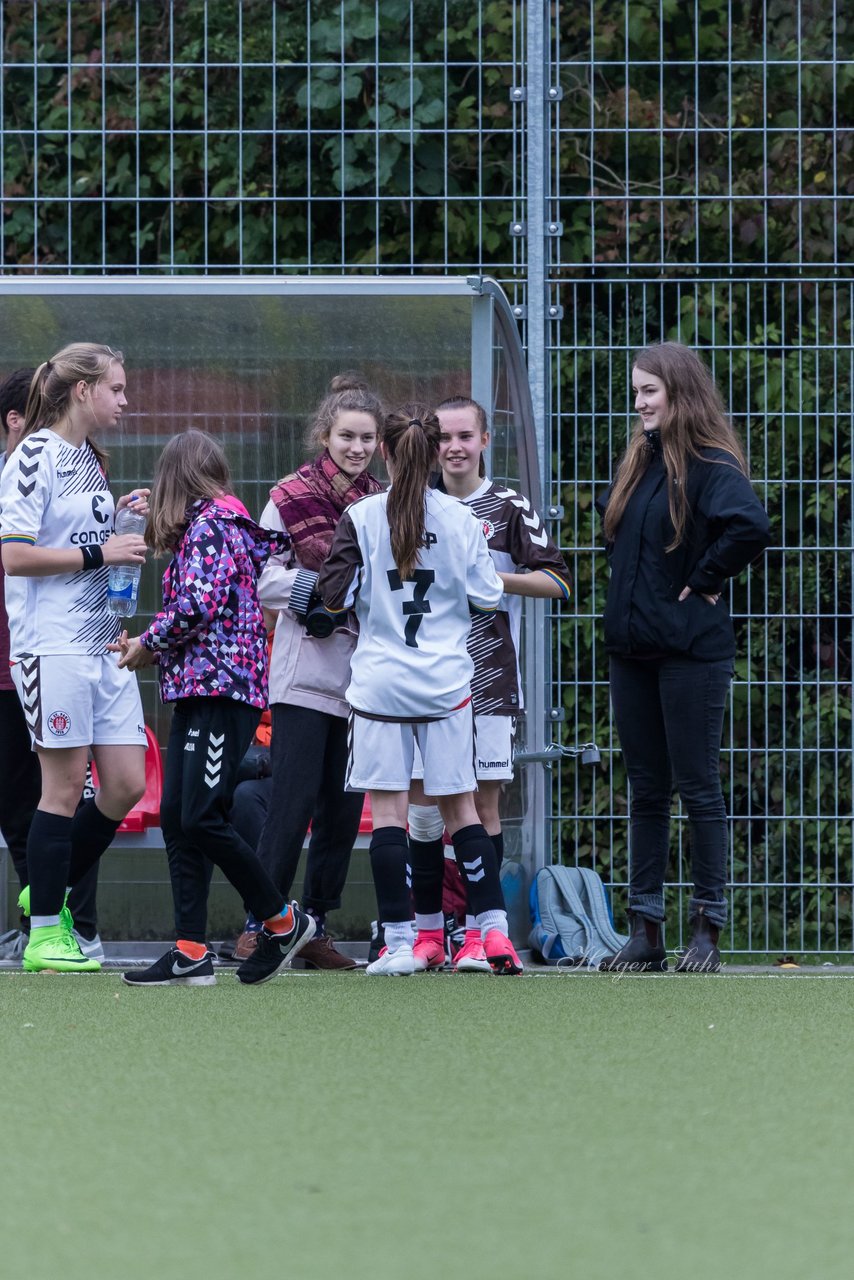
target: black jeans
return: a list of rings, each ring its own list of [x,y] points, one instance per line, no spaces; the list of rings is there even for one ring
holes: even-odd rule
[[[31,821],[41,795],[41,772],[37,754],[32,750],[29,732],[17,692],[13,690],[0,690],[0,827],[22,889],[29,883],[26,854],[27,842]],[[69,905],[76,926],[86,937],[93,937],[97,930],[96,899],[98,876],[97,862],[74,887],[69,897]]]
[[[276,702],[272,707],[272,779],[270,805],[258,847],[259,856],[284,896],[289,897],[309,823],[312,827],[302,902],[303,907],[320,914],[339,908],[352,850],[357,836],[364,800],[363,793],[344,790],[348,756],[347,719],[311,709]]]
[[[177,937],[193,941],[205,942],[210,861],[219,866],[241,895],[246,909],[262,921],[283,909],[283,898],[250,846],[243,841],[230,823],[229,814],[240,764],[256,730],[260,712],[244,703],[216,697],[189,697],[175,702],[168,747],[161,807],[161,823],[168,857],[174,902]]]
[[[630,825],[631,835],[630,909],[654,921],[664,920],[664,886],[669,850],[670,813],[674,780],[689,818],[694,892],[690,906],[690,916],[703,912],[712,924],[722,927],[728,918],[725,893],[728,829],[720,777],[720,750],[725,704],[733,673],[732,661],[701,662],[679,657],[644,660],[610,657],[610,693],[616,724],[631,787]]]

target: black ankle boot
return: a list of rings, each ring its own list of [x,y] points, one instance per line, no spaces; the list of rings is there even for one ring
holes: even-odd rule
[[[718,948],[719,929],[709,921],[701,909],[691,920],[692,934],[675,968],[675,973],[718,973],[721,968],[721,957]]]
[[[636,912],[630,912],[631,934],[628,942],[616,954],[604,957],[599,966],[599,970],[605,972],[635,973],[650,971],[662,972],[667,970],[666,952],[664,948],[660,923],[650,920]]]

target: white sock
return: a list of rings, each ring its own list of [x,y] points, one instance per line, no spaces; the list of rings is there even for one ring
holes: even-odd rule
[[[444,918],[441,912],[437,913],[423,914],[416,913],[415,920],[416,924],[416,928],[419,932],[423,930],[438,931],[444,931]]]
[[[475,932],[479,931],[478,921],[476,917],[472,915],[466,914],[465,919],[465,928],[467,932]]]
[[[35,929],[55,926],[59,925],[60,921],[59,915],[51,915],[47,916],[31,916],[30,923],[31,930]]]
[[[481,936],[485,940],[488,932],[492,930],[497,930],[505,935],[508,933],[508,924],[506,911],[501,910],[492,910],[481,913],[476,917],[478,925],[481,931]]]
[[[390,952],[394,952],[402,945],[412,946],[415,940],[413,923],[411,921],[401,922],[383,923],[383,927],[386,946]]]

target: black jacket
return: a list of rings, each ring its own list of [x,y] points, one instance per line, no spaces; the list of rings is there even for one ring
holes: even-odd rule
[[[665,467],[658,442],[654,440],[649,465],[626,506],[615,539],[607,548],[611,573],[604,615],[606,649],[624,655],[676,654],[706,661],[730,658],[735,652],[733,627],[724,597],[712,606],[701,597],[722,592],[726,579],[740,573],[770,542],[769,521],[748,480],[723,450],[706,450],[688,465],[687,485],[690,514],[681,544],[669,553],[665,550],[675,537],[668,502]],[[597,509],[604,515],[611,489],[597,499]],[[693,593],[680,604],[678,597],[686,584]]]

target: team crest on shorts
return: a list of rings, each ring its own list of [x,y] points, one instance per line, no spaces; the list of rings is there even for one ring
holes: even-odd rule
[[[494,524],[486,518],[482,522],[482,530],[486,539],[489,540],[494,536],[496,530]]]
[[[47,721],[49,729],[54,736],[62,737],[67,735],[71,726],[71,717],[66,711],[58,710],[50,714]]]

